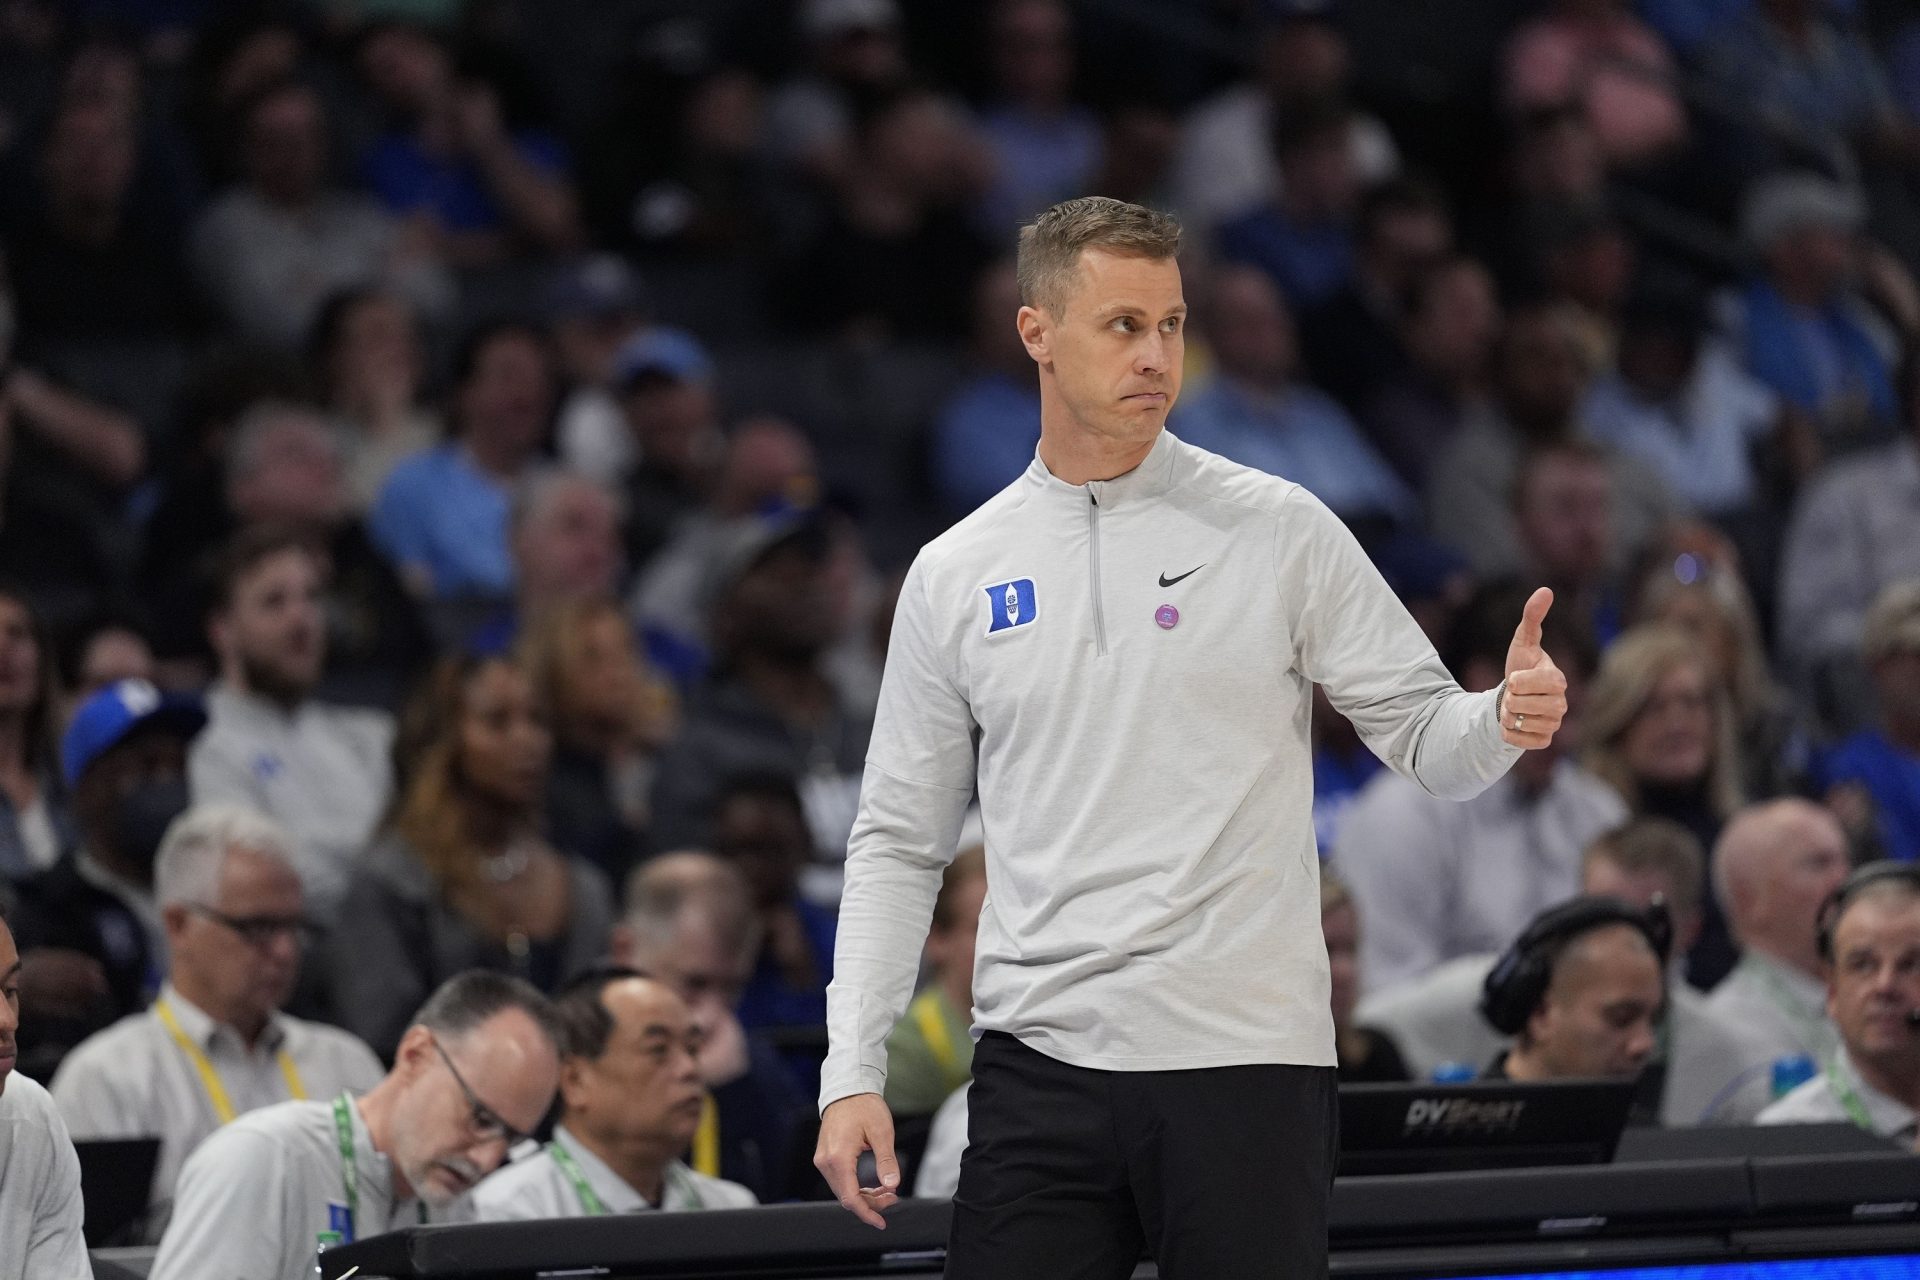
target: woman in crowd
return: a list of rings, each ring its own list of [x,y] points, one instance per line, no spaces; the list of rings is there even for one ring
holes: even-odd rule
[[[1331,1006],[1335,1029],[1338,1077],[1341,1083],[1369,1083],[1406,1081],[1411,1076],[1399,1048],[1389,1036],[1378,1029],[1353,1025],[1353,1016],[1361,987],[1359,971],[1359,921],[1356,906],[1345,884],[1323,866],[1320,881],[1321,921],[1328,952],[1331,985]]]
[[[0,585],[0,879],[21,880],[52,865],[69,842],[71,826],[55,763],[53,664],[42,627],[25,595]]]
[[[524,671],[505,659],[452,658],[435,667],[403,719],[395,745],[398,787],[393,813],[357,869],[330,945],[331,992],[336,1020],[390,1058],[412,1012],[441,981],[465,969],[485,968],[517,975],[548,991],[606,955],[613,923],[613,894],[600,872],[554,847],[540,829],[553,745],[545,711]]]
[[[321,309],[312,334],[312,359],[324,400],[342,430],[348,458],[349,488],[355,510],[364,512],[370,506],[396,463],[437,443],[441,430],[440,421],[421,404],[425,360],[418,323],[410,305],[397,295],[375,288],[359,288],[334,295]]]

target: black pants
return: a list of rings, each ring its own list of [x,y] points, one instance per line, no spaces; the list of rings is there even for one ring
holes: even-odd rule
[[[1277,1277],[1323,1280],[1327,1273],[1327,1202],[1337,1149],[1338,1097],[1333,1068],[1270,1065],[1153,1072],[1112,1072],[1075,1067],[1050,1058],[1003,1034],[987,1032],[976,1046],[969,1109],[969,1144],[961,1166],[945,1275],[952,1280],[1126,1280],[1149,1250],[1165,1280],[1247,1280]]]

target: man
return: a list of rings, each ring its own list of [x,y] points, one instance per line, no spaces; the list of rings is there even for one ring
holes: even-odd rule
[[[209,726],[189,754],[189,778],[195,803],[228,802],[252,807],[282,823],[295,838],[294,861],[309,908],[322,925],[334,922],[353,864],[385,812],[392,789],[393,720],[383,712],[325,705],[312,697],[327,660],[326,627],[322,606],[323,566],[310,544],[297,535],[255,528],[241,534],[227,552],[208,633],[220,662],[220,680],[207,692]]]
[[[1712,858],[1714,886],[1741,954],[1737,965],[1707,998],[1710,1010],[1758,1035],[1776,1057],[1802,1057],[1823,1062],[1838,1045],[1836,1031],[1827,1018],[1826,986],[1816,924],[1822,904],[1846,878],[1850,858],[1844,830],[1830,811],[1803,799],[1786,798],[1752,806],[1736,814],[1719,836]]]
[[[1530,598],[1509,652],[1504,690],[1463,693],[1342,525],[1303,489],[1193,450],[1162,430],[1180,387],[1184,316],[1176,223],[1163,214],[1095,196],[1054,206],[1021,235],[1019,328],[1039,371],[1043,408],[1039,454],[1023,478],[919,554],[902,589],[849,864],[829,1011],[818,1164],[842,1204],[875,1227],[900,1190],[885,1089],[884,1040],[908,1005],[937,884],[978,786],[993,899],[982,911],[976,978],[972,1138],[959,1184],[947,1274],[964,1279],[1071,1268],[1079,1276],[1129,1276],[1147,1246],[1165,1270],[1232,1280],[1298,1257],[1300,1274],[1324,1274],[1335,1059],[1310,810],[1309,690],[1317,680],[1379,756],[1438,792],[1466,798],[1496,779],[1524,749],[1548,746],[1565,710],[1564,679],[1539,647],[1549,593]],[[880,1185],[861,1189],[854,1164],[864,1148],[875,1150]],[[1121,1165],[1114,1138],[1138,1157]]]
[[[67,1050],[119,1018],[143,1008],[157,991],[166,968],[166,937],[153,895],[153,865],[168,825],[187,807],[186,759],[191,741],[206,723],[198,698],[162,694],[145,681],[121,681],[81,704],[62,742],[62,769],[71,792],[80,843],[49,870],[20,886],[15,935],[26,964],[22,985],[32,1024],[22,1046],[31,1069],[48,1079]]]
[[[597,480],[580,473],[556,468],[533,473],[517,490],[510,513],[508,535],[513,566],[514,596],[511,607],[478,628],[468,639],[467,648],[477,654],[505,653],[548,610],[561,603],[612,598],[622,566],[620,535],[621,507],[615,493]]]
[[[632,336],[614,357],[613,382],[638,463],[627,475],[628,520],[626,529],[628,563],[639,573],[676,534],[683,520],[695,513],[705,500],[724,447],[712,359],[702,344],[689,332],[671,327],[653,327]]]
[[[52,1083],[53,1096],[74,1136],[83,1140],[159,1136],[162,1144],[150,1199],[148,1238],[158,1240],[180,1166],[203,1139],[241,1114],[290,1099],[331,1098],[343,1089],[370,1090],[383,1072],[367,1046],[340,1029],[281,1014],[298,977],[305,924],[294,839],[271,819],[238,805],[200,803],[170,826],[156,862],[155,889],[168,937],[170,963],[167,983],[153,1006],[90,1038],[68,1055]]]
[[[47,1091],[34,1080],[14,1073],[19,1046],[22,963],[4,913],[0,910],[0,1136],[0,1274],[11,1276],[87,1276],[92,1272],[82,1231],[83,1211],[79,1163],[65,1126]]]
[[[1890,861],[1920,861],[1920,580],[1896,583],[1882,592],[1869,611],[1861,648],[1876,694],[1879,724],[1863,729],[1818,758],[1813,772],[1835,811],[1857,813],[1863,835],[1876,839],[1881,851]]]
[[[1591,643],[1557,611],[1544,628],[1543,646],[1567,678],[1569,714],[1552,747],[1523,756],[1506,776],[1467,803],[1456,803],[1431,795],[1412,780],[1385,771],[1365,787],[1343,816],[1331,861],[1349,887],[1366,926],[1361,935],[1360,971],[1367,993],[1386,993],[1462,956],[1488,956],[1502,948],[1541,910],[1578,892],[1582,853],[1593,839],[1624,821],[1628,814],[1616,791],[1576,763],[1578,715],[1594,660]],[[1507,622],[1525,598],[1519,588],[1495,586],[1479,590],[1455,618],[1443,643],[1448,667],[1465,690],[1489,690],[1500,683],[1510,632]]]
[[[1908,864],[1877,862],[1858,869],[1821,909],[1820,952],[1828,964],[1827,1011],[1839,1031],[1840,1047],[1821,1060],[1821,1072],[1760,1113],[1759,1124],[1846,1122],[1910,1146],[1920,1123],[1920,1035],[1911,1018],[1920,1001],[1920,873]]]
[[[748,1188],[695,1172],[680,1160],[700,1125],[704,1098],[699,1061],[703,1035],[687,1004],[664,983],[628,969],[604,968],[587,973],[569,984],[554,1004],[561,1031],[560,1115],[551,1141],[541,1153],[521,1160],[481,1184],[473,1196],[476,1218],[487,1221],[596,1216],[657,1210],[678,1211],[750,1207],[758,1201]]]
[[[762,934],[746,880],[735,867],[707,853],[678,852],[653,857],[634,871],[626,887],[626,914],[613,936],[613,962],[653,975],[673,989],[687,1005],[703,1036],[699,1071],[714,1100],[694,1138],[693,1169],[744,1185],[764,1201],[782,1194],[791,1133],[806,1105],[777,1051],[763,1034],[744,1030],[734,1010],[754,972]]]
[[[957,518],[984,503],[1026,468],[1038,439],[1040,404],[1031,376],[1031,362],[1016,332],[1004,319],[1019,306],[1018,284],[1012,259],[1001,259],[983,269],[975,282],[972,298],[968,372],[937,409],[933,426],[931,480],[947,512]]]
[[[1614,572],[1616,489],[1609,456],[1602,448],[1584,439],[1563,439],[1531,447],[1519,463],[1512,498],[1513,517],[1522,562],[1529,574],[1551,586],[1563,611],[1579,622],[1603,649],[1617,637],[1622,626],[1619,582]]]
[[[471,971],[448,980],[424,1003],[399,1045],[392,1070],[366,1095],[280,1103],[245,1115],[208,1138],[187,1161],[176,1188],[173,1214],[150,1273],[154,1280],[195,1280],[207,1276],[244,1276],[252,1280],[310,1280],[318,1243],[349,1243],[417,1222],[470,1220],[468,1192],[537,1126],[553,1098],[559,1073],[557,1028],[547,999],[522,981],[489,972]]]
[[[933,1114],[949,1095],[970,1080],[974,1045],[970,1035],[975,942],[987,890],[984,847],[975,845],[961,851],[947,868],[935,903],[924,957],[931,976],[887,1041],[888,1076],[885,1101],[895,1115]]]

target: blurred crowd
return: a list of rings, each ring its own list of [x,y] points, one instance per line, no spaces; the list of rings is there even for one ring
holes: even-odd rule
[[[1800,1012],[1777,1052],[1830,1053],[1811,912],[1852,862],[1920,855],[1920,17],[1890,0],[1501,0],[1411,8],[1378,0],[994,0],[976,5],[853,0],[0,0],[0,890],[21,955],[21,1072],[51,1082],[71,1049],[156,1000],[186,947],[202,999],[339,1026],[391,1061],[427,995],[462,970],[495,969],[550,992],[611,955],[669,983],[706,1029],[703,1078],[726,1113],[702,1167],[772,1199],[801,1188],[843,862],[899,579],[917,547],[1031,465],[1041,410],[1010,257],[1019,225],[1059,198],[1102,193],[1177,213],[1194,328],[1176,435],[1309,488],[1348,523],[1466,688],[1492,688],[1528,588],[1556,589],[1544,647],[1569,677],[1568,727],[1479,801],[1451,806],[1386,773],[1323,698],[1316,707],[1316,826],[1340,893],[1328,905],[1343,1056],[1419,1075],[1499,1048],[1460,992],[1543,910],[1585,891],[1643,900],[1649,874],[1676,916],[1676,991],[1788,990]],[[927,994],[901,1026],[896,1111],[924,1120],[965,1081],[971,946],[985,875],[975,854],[956,863],[929,948]],[[155,860],[179,815],[237,805],[273,821],[284,875],[262,902],[226,902],[224,880],[157,886]],[[1675,1123],[1723,1114],[1728,1097],[1669,1099]],[[252,994],[212,992],[222,965],[252,972]],[[1359,1034],[1355,1006],[1396,1041]]]

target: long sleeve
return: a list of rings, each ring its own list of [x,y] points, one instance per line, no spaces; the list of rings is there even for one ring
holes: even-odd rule
[[[55,1113],[49,1116],[50,1139],[47,1164],[38,1191],[38,1203],[26,1256],[24,1274],[29,1277],[85,1277],[92,1273],[83,1232],[83,1205],[78,1158],[63,1123]]]
[[[922,562],[917,560],[903,586],[894,624],[856,820],[850,840],[835,954],[835,976],[827,991],[829,1048],[822,1072],[820,1107],[854,1093],[883,1092],[886,1076],[886,1040],[912,999],[920,954],[945,866],[951,861],[975,780],[975,726],[969,706],[951,677],[936,642]]]

